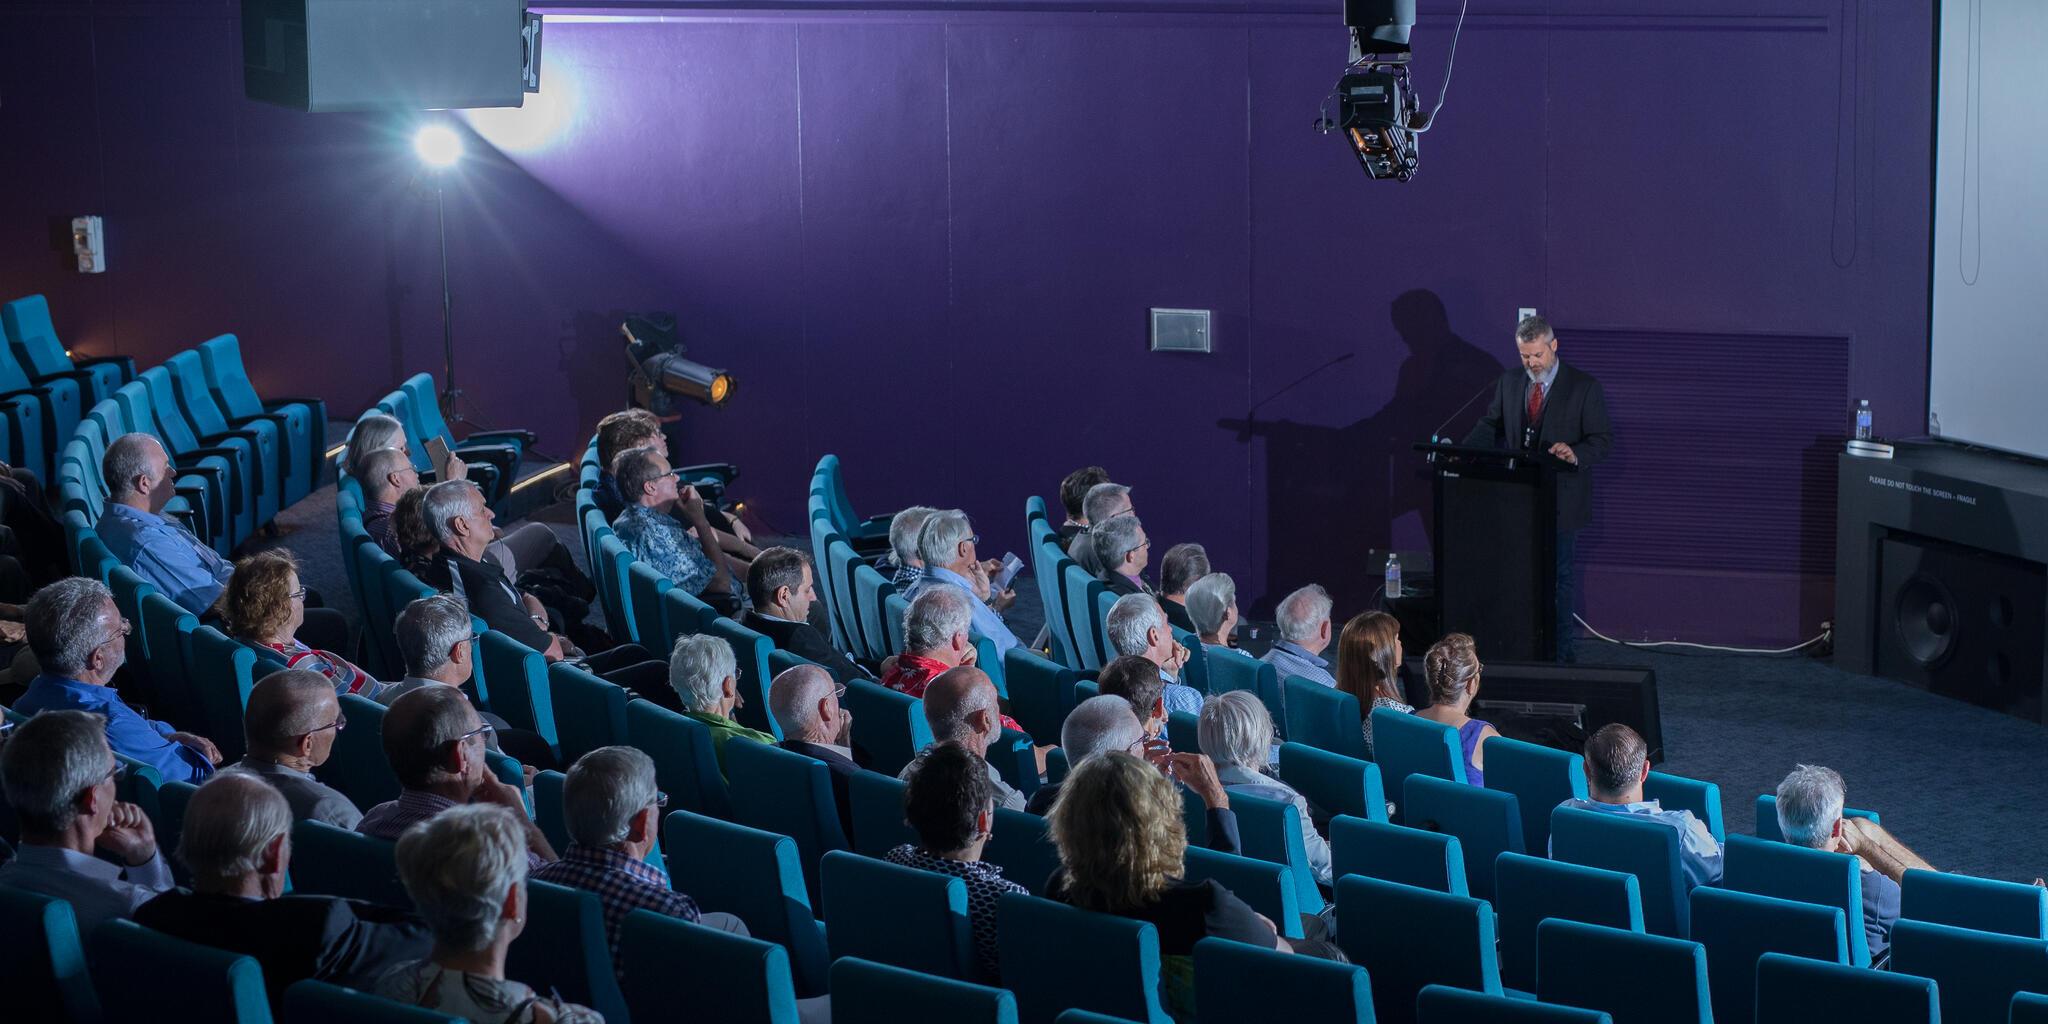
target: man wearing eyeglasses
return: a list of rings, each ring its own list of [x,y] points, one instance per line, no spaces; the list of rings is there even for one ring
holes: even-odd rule
[[[537,867],[558,858],[548,841],[526,813],[522,790],[496,778],[485,759],[486,735],[491,731],[461,692],[451,687],[429,686],[410,692],[393,703],[382,724],[382,746],[401,787],[400,796],[369,809],[355,828],[361,834],[394,841],[410,826],[431,819],[448,808],[471,803],[494,803],[515,810],[525,827],[530,867]]]
[[[222,756],[207,738],[174,729],[169,723],[147,719],[126,704],[111,685],[115,674],[125,661],[125,642],[133,627],[120,615],[107,588],[93,579],[70,577],[45,586],[30,599],[24,614],[28,641],[43,669],[13,708],[26,716],[52,709],[84,710],[104,717],[107,740],[114,752],[154,768],[165,780],[197,782],[211,775]]]
[[[969,602],[974,629],[993,641],[999,658],[1021,642],[1004,622],[1000,613],[1014,597],[1014,592],[1004,591],[992,595],[985,565],[979,560],[976,546],[980,538],[974,534],[969,518],[963,511],[955,509],[933,513],[920,530],[918,540],[919,553],[925,564],[924,574],[907,589],[906,596],[914,602],[920,594],[937,587],[954,587],[974,599]]]
[[[783,671],[772,679],[768,700],[770,713],[786,738],[778,746],[822,762],[828,767],[836,807],[846,836],[853,835],[850,791],[846,779],[866,767],[851,743],[852,713],[842,705],[846,685],[835,681],[823,668],[813,665],[800,665]]]
[[[664,453],[654,448],[638,448],[620,454],[613,469],[626,504],[612,526],[617,537],[639,560],[644,561],[678,587],[703,600],[724,615],[738,616],[742,605],[736,578],[706,516],[704,500],[693,487],[681,484]]]
[[[85,711],[60,710],[41,713],[15,729],[0,754],[0,772],[7,800],[19,821],[22,845],[12,861],[0,866],[0,884],[69,901],[82,937],[104,921],[131,917],[136,908],[172,887],[172,877],[158,849],[151,823],[138,806],[115,800],[121,766],[108,746],[100,717]]]
[[[289,669],[271,673],[254,684],[243,716],[247,755],[230,770],[261,777],[285,796],[294,820],[312,819],[353,831],[363,815],[348,797],[312,776],[313,769],[326,762],[341,731],[349,725],[330,682],[320,673],[302,669]]]

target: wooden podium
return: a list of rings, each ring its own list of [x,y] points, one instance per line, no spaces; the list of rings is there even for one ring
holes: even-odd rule
[[[1550,661],[1556,657],[1556,473],[1577,469],[1549,454],[1420,442],[1414,446],[1432,467],[1434,502],[1432,544],[1438,600],[1438,633],[1463,632],[1473,635],[1489,660]]]

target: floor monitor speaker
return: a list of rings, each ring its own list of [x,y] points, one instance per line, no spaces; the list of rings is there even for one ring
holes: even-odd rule
[[[1880,541],[1875,665],[1878,673],[1940,694],[2032,720],[2041,721],[2048,651],[2044,644],[2044,620],[2048,620],[2048,569],[2039,563],[1896,532]]]

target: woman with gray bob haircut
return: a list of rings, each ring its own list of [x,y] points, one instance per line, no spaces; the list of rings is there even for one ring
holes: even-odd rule
[[[504,965],[509,946],[523,931],[528,909],[526,840],[524,831],[509,808],[481,804],[450,808],[404,832],[396,846],[397,869],[404,887],[434,936],[433,950],[427,959],[400,964],[378,981],[377,995],[408,1005],[426,1007],[482,1024],[602,1024],[603,1017],[589,1008],[538,995],[528,986],[505,978]]]
[[[1188,586],[1184,602],[1190,618],[1201,641],[1207,646],[1228,647],[1238,620],[1238,610],[1234,580],[1227,573],[1211,572]]]
[[[1198,733],[1200,748],[1214,760],[1218,777],[1228,793],[1294,804],[1299,816],[1304,847],[1317,882],[1326,886],[1331,884],[1331,847],[1313,826],[1311,806],[1299,792],[1268,773],[1274,745],[1274,726],[1262,701],[1250,691],[1236,690],[1207,698],[1199,716]],[[1321,908],[1303,908],[1312,913]]]

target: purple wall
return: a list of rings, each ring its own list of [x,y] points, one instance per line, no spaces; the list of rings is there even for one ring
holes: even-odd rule
[[[1477,4],[1461,40],[1449,103],[1412,184],[1367,183],[1338,141],[1308,128],[1345,52],[1334,4],[1202,2],[865,4],[821,1],[716,9],[673,3],[548,6],[545,80],[568,117],[550,145],[470,160],[447,195],[462,378],[481,421],[537,427],[548,450],[568,454],[621,395],[615,326],[625,310],[675,309],[695,353],[741,378],[730,409],[688,413],[689,455],[741,462],[740,492],[782,531],[801,528],[804,481],[820,453],[838,451],[863,512],[919,501],[972,509],[991,550],[1021,547],[1021,501],[1087,460],[1131,484],[1157,546],[1198,538],[1250,596],[1322,579],[1348,608],[1365,597],[1368,547],[1424,545],[1428,492],[1407,451],[1511,358],[1512,311],[1537,306],[1626,381],[1612,396],[1627,462],[1603,477],[1603,513],[1627,529],[1597,529],[1584,543],[1588,619],[1627,634],[1756,641],[1807,635],[1830,606],[1827,566],[1810,559],[1813,524],[1832,522],[1832,474],[1804,470],[1848,395],[1872,398],[1881,431],[1915,432],[1923,414],[1931,5],[1913,2],[1563,0]],[[261,386],[359,408],[405,373],[440,366],[431,192],[415,186],[403,118],[290,114],[240,97],[237,4],[168,1],[18,6],[0,14],[0,292],[44,291],[75,346],[154,359],[221,330],[241,334]],[[1218,351],[1205,357],[1145,352],[1147,306],[1213,308]],[[106,216],[111,273],[81,278],[48,243],[48,222],[88,211]],[[1456,5],[1427,1],[1417,35],[1420,84],[1433,95]],[[1730,428],[1782,410],[1786,430]],[[1810,341],[1834,356],[1765,358]]]

